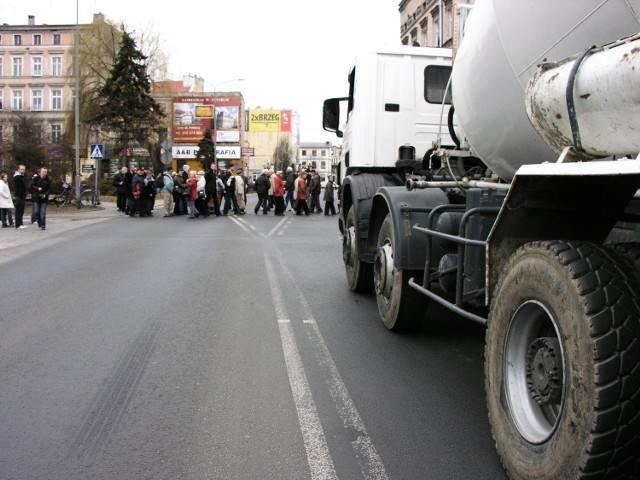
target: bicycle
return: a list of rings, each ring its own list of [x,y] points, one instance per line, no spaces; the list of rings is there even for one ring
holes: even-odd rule
[[[55,203],[59,208],[67,204],[73,204],[77,203],[76,200],[75,188],[66,182],[62,184],[63,191],[55,197]],[[92,189],[88,188],[83,183],[80,198],[80,206],[88,206],[95,205],[95,193]]]

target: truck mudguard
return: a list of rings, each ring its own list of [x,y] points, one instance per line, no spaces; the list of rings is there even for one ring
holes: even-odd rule
[[[367,240],[371,211],[372,200],[377,191],[384,186],[395,186],[402,185],[403,181],[396,175],[384,173],[371,173],[367,172],[362,174],[352,174],[345,178],[343,186],[342,211],[345,219],[347,213],[350,208],[354,208],[355,215],[358,233],[356,237],[358,244],[358,251],[360,254],[360,260],[369,263],[373,263],[375,251],[375,242],[377,238],[373,239],[374,249],[372,250],[367,247]]]
[[[427,221],[430,211],[436,206],[450,203],[445,193],[439,189],[429,189],[409,191],[404,187],[382,187],[373,199],[369,224],[368,241],[368,249],[375,251],[379,230],[387,214],[391,214],[393,220],[395,240],[394,266],[404,270],[424,270],[426,258],[425,236],[412,230],[413,225],[427,226]]]

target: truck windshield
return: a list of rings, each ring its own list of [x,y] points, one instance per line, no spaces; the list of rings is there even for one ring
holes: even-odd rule
[[[451,67],[445,66],[438,66],[430,65],[425,68],[424,75],[424,98],[429,103],[438,104],[442,104],[447,85],[451,74]],[[446,95],[445,104],[452,104],[450,88]]]

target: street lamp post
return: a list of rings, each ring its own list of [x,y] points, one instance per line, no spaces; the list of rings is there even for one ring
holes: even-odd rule
[[[224,84],[233,82],[237,81],[239,82],[244,81],[244,78],[235,78],[233,79],[227,80],[214,85],[213,90],[214,103],[213,114],[213,134],[214,138],[213,141],[215,162],[216,164],[216,169],[218,168],[217,149],[217,129],[218,131],[217,119],[215,111],[216,101],[216,91],[219,86]]]

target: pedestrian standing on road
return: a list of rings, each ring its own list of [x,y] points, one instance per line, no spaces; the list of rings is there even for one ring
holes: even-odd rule
[[[34,209],[32,209],[31,218],[31,224],[34,225],[38,223],[37,220],[37,215]],[[34,174],[33,173],[30,186],[39,176],[41,168],[38,168]]]
[[[134,164],[130,164],[128,169],[124,176],[125,206],[125,213],[130,214],[133,207],[134,200],[133,191],[133,179],[136,174],[136,168]]]
[[[24,176],[26,168],[24,164],[20,164],[13,177],[15,201],[15,225],[17,229],[23,229],[28,227],[23,224],[23,215],[26,202],[26,197],[27,191]]]
[[[287,167],[286,173],[285,186],[284,184],[285,192],[285,210],[287,209],[287,205],[289,205],[289,210],[293,209],[294,196],[295,190],[295,185],[296,176],[294,172],[292,167]]]
[[[145,217],[142,207],[142,201],[144,193],[145,186],[144,181],[145,180],[144,169],[141,167],[139,167],[136,172],[132,179],[132,198],[131,205],[129,208],[129,216],[134,217],[136,213],[139,213],[140,217]]]
[[[246,187],[245,179],[243,175],[237,175],[235,184],[236,190],[236,198],[240,212],[240,214],[244,214],[246,205],[245,195]]]
[[[341,207],[342,191],[342,185],[338,183],[337,192],[337,210],[339,214],[340,212]]]
[[[324,216],[332,215],[336,214],[334,203],[334,187],[333,180],[331,176],[329,176],[325,189],[324,198],[323,198],[325,203],[324,208]]]
[[[205,201],[208,209],[213,212],[217,216],[221,216],[220,206],[217,194],[217,172],[216,165],[213,161],[210,165],[209,171],[206,172],[205,177],[205,189],[206,197]]]
[[[114,174],[113,185],[116,189],[116,194],[117,212],[126,212],[126,189],[124,184],[127,171],[127,167],[121,167],[115,175]]]
[[[235,215],[240,215],[240,210],[238,205],[235,192],[236,186],[235,187],[236,179],[235,168],[232,164],[227,168],[227,173],[223,179],[225,187],[225,201],[223,211],[223,215],[227,215],[232,208]]]
[[[275,206],[274,215],[277,216],[284,216],[284,211],[285,207],[284,200],[284,191],[285,193],[284,185],[284,181],[282,177],[282,171],[277,171],[274,180],[274,208]]]
[[[164,213],[163,217],[168,217],[173,216],[173,199],[174,183],[173,170],[171,166],[168,166],[166,170],[163,174],[163,185],[161,189],[161,193],[163,200]]]
[[[209,210],[206,201],[206,181],[204,171],[197,171],[197,196],[195,202],[195,207],[200,216],[206,219],[209,215]]]
[[[40,229],[45,230],[46,228],[46,217],[48,201],[51,187],[51,182],[48,176],[48,169],[45,167],[40,167],[38,176],[33,179],[30,189],[32,194],[32,206],[36,221],[37,224]]]
[[[270,167],[269,172],[270,186],[268,194],[268,208],[269,212],[273,207],[274,205],[275,193],[275,176],[274,169]]]
[[[260,176],[256,179],[255,183],[255,187],[258,198],[258,202],[253,212],[257,215],[260,208],[263,208],[263,213],[265,216],[268,212],[268,193],[270,184],[269,173],[268,169],[263,169]]]
[[[216,175],[216,189],[218,200],[219,207],[222,208],[223,206],[222,201],[225,193],[225,189],[224,182],[222,178],[222,174],[219,170]]]
[[[156,182],[153,174],[151,171],[147,171],[146,174],[143,206],[144,214],[148,216],[152,216],[155,204],[155,200],[157,192],[156,186]]]
[[[196,172],[192,171],[189,176],[189,178],[186,182],[186,187],[190,193],[190,195],[186,196],[187,207],[190,219],[196,218],[197,214],[195,206],[195,201],[197,198],[197,185]]]
[[[320,205],[320,201],[319,197],[321,192],[321,177],[312,167],[311,172],[311,180],[309,184],[311,200],[309,208],[311,212],[322,213],[323,211]]]
[[[174,214],[178,216],[182,215],[187,213],[186,198],[182,195],[186,188],[186,182],[183,177],[182,172],[177,172],[173,174],[174,182]]]
[[[0,172],[0,215],[2,228],[14,227],[14,223],[12,211],[14,207],[10,190],[8,183],[8,174],[5,172]]]
[[[310,215],[309,214],[309,208],[307,204],[308,193],[307,192],[307,185],[306,181],[308,173],[305,170],[301,171],[297,182],[296,199],[297,204],[296,207],[296,215],[301,215],[301,210],[304,210],[306,216]]]

